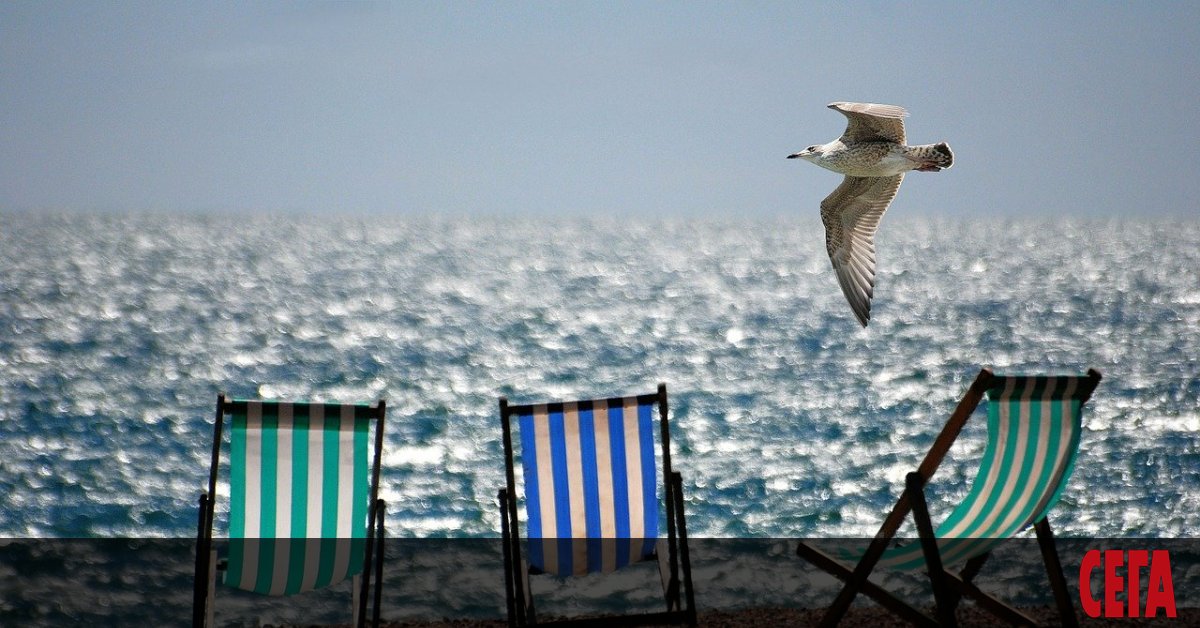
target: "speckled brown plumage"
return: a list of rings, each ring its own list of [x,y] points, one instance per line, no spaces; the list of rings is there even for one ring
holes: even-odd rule
[[[900,106],[869,103],[834,102],[828,106],[847,116],[848,124],[842,136],[824,145],[815,145],[788,157],[804,159],[824,168],[846,175],[842,183],[820,203],[822,221],[826,230],[826,247],[840,285],[858,321],[865,327],[869,319],[875,281],[875,253],[873,240],[881,219],[897,192],[905,173],[912,170],[936,172],[953,166],[953,154],[946,143],[906,146],[903,118],[909,114]]]

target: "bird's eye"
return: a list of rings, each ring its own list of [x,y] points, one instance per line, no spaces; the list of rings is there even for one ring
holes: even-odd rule
[[[818,147],[817,145],[812,145],[807,148],[806,151],[811,152],[815,152]]]

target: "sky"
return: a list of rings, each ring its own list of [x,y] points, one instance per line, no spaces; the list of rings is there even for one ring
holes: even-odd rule
[[[69,2],[0,1],[0,211],[360,212],[394,214],[814,215],[841,177],[786,155],[839,136],[846,120],[824,106],[840,99],[906,106],[909,143],[949,142],[957,156],[954,168],[940,173],[912,173],[889,211],[920,215],[1200,216],[1200,53],[1200,2],[938,2],[414,2],[382,3]]]

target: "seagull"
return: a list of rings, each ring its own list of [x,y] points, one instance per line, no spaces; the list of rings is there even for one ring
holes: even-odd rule
[[[834,102],[827,106],[847,116],[849,122],[842,136],[826,144],[811,146],[787,157],[802,159],[846,176],[842,183],[820,203],[821,217],[826,230],[826,247],[841,287],[856,317],[864,328],[868,323],[875,276],[874,236],[882,216],[895,196],[906,171],[935,172],[950,168],[954,158],[949,146],[944,142],[926,145],[906,146],[903,119],[909,113],[900,106],[870,103]]]

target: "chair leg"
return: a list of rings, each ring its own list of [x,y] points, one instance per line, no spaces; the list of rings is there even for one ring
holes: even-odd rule
[[[973,581],[989,558],[991,552],[986,552],[968,560],[962,571],[959,572],[958,577],[964,584],[972,585]],[[962,592],[955,588],[951,594],[951,602],[953,610],[957,608],[963,596]]]
[[[981,570],[984,565],[990,557],[990,552],[986,552],[967,561],[964,569],[960,572],[959,576],[963,581],[968,583],[972,582]]]
[[[946,575],[929,515],[923,490],[925,483],[924,479],[918,472],[911,472],[906,477],[907,492],[910,496],[913,516],[917,526],[937,607],[937,615],[940,623],[947,626],[957,626],[954,611],[957,604],[952,597],[946,582]]]
[[[937,621],[905,602],[888,591],[868,580],[864,580],[859,588],[861,592],[882,606],[915,625],[922,626],[938,626]],[[855,571],[823,552],[801,541],[797,549],[797,554],[815,566],[845,582],[849,582]],[[820,623],[824,626],[833,626],[838,624],[844,614],[833,614],[828,610]]]
[[[1053,533],[1047,518],[1043,517],[1040,521],[1035,523],[1036,534],[1051,587],[1055,596],[1061,625],[1073,628],[1079,625],[1073,603],[1069,594],[1056,548]]]
[[[363,628],[367,622],[367,612],[369,603],[373,603],[374,607],[373,625],[378,625],[378,620],[381,590],[379,579],[382,569],[382,532],[385,507],[383,499],[377,499],[371,505],[366,539],[365,540],[363,570],[360,576],[354,579],[353,624],[356,628]]]
[[[1037,626],[1036,621],[1032,618],[993,596],[981,590],[974,583],[965,582],[957,575],[946,572],[945,577],[947,584],[955,588],[958,595],[972,599],[981,609],[986,610],[1010,625],[1031,626]]]
[[[528,563],[523,558],[518,565],[518,570],[519,582],[522,587],[523,595],[521,608],[521,617],[524,625],[533,625],[537,623],[536,612],[532,595],[532,591],[529,579],[530,571]]]
[[[498,493],[502,533],[502,549],[505,578],[505,589],[508,624],[511,628],[518,625],[517,605],[515,593],[514,578],[514,562],[510,546],[511,542],[509,523],[509,514],[507,490],[501,489]]]
[[[685,591],[686,609],[689,625],[694,627],[697,622],[689,549],[682,491],[682,477],[680,473],[674,471],[672,480],[675,485],[674,496],[676,503],[675,513],[678,518],[677,531],[680,549],[681,566],[683,573],[683,584]]]
[[[215,607],[217,560],[217,550],[209,550],[208,572],[207,576],[208,584],[208,593],[204,610],[204,626],[209,627],[213,626],[215,621]]]
[[[842,578],[845,583],[835,600],[828,608],[819,625],[823,628],[831,628],[839,623],[860,591],[866,592],[869,584],[868,577],[882,555],[888,539],[877,536],[862,557],[856,567]],[[801,556],[805,556],[805,546],[802,542],[798,548],[798,552]]]
[[[383,563],[385,552],[384,546],[386,530],[384,524],[386,509],[386,502],[382,499],[377,499],[379,515],[375,549],[376,553],[374,587],[374,598],[372,620],[372,627],[378,628],[380,624],[383,586],[382,587]]]
[[[207,585],[209,550],[205,527],[208,498],[207,494],[201,494],[199,501],[199,517],[196,548],[196,561],[194,575],[193,628],[199,628],[204,625],[205,609],[209,592]]]
[[[679,586],[679,560],[677,542],[677,518],[674,511],[677,503],[674,496],[675,486],[673,477],[664,477],[665,486],[664,488],[667,512],[667,545],[669,573],[668,586],[665,592],[667,605],[667,611],[677,610],[681,607]]]
[[[906,489],[887,516],[851,574],[845,578],[846,583],[826,612],[821,622],[821,626],[834,626],[842,619],[860,590],[866,593],[869,576],[885,552],[888,543],[893,538],[911,510],[911,500]],[[954,416],[939,437],[939,441],[945,438],[952,441],[965,418],[974,406],[964,409],[960,402],[960,411],[956,409],[955,416],[962,415],[956,424]],[[930,463],[934,469],[944,451],[932,459],[928,455],[926,461],[934,460]],[[975,387],[987,371],[983,371],[976,381]],[[803,544],[797,551],[803,556]],[[982,396],[984,390],[980,389],[978,396]]]
[[[510,626],[522,626],[536,624],[536,619],[529,579],[529,564],[519,555],[519,545],[520,541],[516,519],[513,498],[509,496],[506,489],[501,489],[498,495],[501,506],[502,545],[505,564],[507,605],[509,613],[508,622]]]
[[[656,544],[655,554],[667,613],[676,610],[678,597],[678,583],[670,574],[669,556],[670,550],[668,546],[670,539],[657,539]]]

